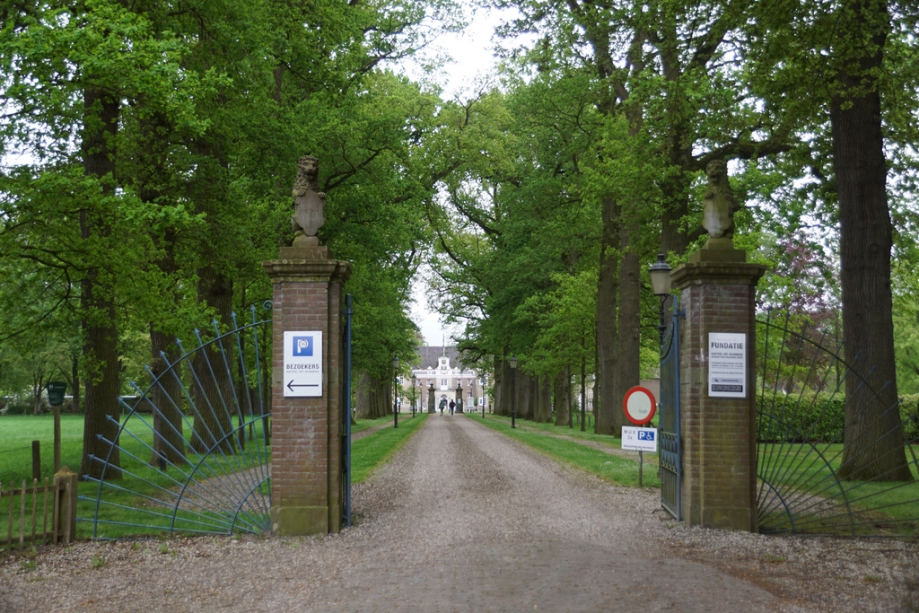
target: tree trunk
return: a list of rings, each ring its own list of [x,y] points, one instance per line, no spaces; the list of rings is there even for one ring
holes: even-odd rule
[[[623,253],[620,263],[619,286],[619,305],[617,358],[615,369],[612,403],[614,408],[611,422],[612,432],[604,432],[619,436],[622,426],[627,424],[622,408],[622,401],[627,391],[640,383],[640,311],[641,275],[639,258],[637,253],[638,233],[638,223],[630,220],[628,225],[624,224],[621,231],[621,242]]]
[[[191,448],[200,454],[218,448],[224,453],[235,453],[235,441],[230,434],[234,431],[233,418],[238,412],[233,403],[233,383],[231,373],[224,364],[233,364],[233,346],[224,342],[222,346],[227,355],[220,354],[220,344],[214,343],[195,353],[192,359],[192,368],[195,374],[192,386],[192,400],[194,404],[193,434],[190,443]],[[226,326],[232,322],[231,316],[233,291],[231,281],[212,267],[199,268],[198,298],[216,311],[218,322]]]
[[[369,419],[371,414],[371,387],[369,375],[365,372],[358,372],[354,378],[355,384],[355,416],[360,419]]]
[[[570,385],[565,371],[561,371],[555,376],[553,382],[553,389],[555,412],[555,426],[564,426],[568,424],[569,416],[568,409],[570,405]]]
[[[119,411],[120,369],[113,280],[103,275],[97,261],[91,261],[81,282],[82,329],[84,338],[85,398],[86,409],[80,475],[98,479],[121,479],[119,450],[99,438],[117,443]],[[101,90],[87,89],[83,92],[84,100],[83,140],[81,146],[85,175],[97,179],[102,187],[102,195],[113,196],[115,188],[115,143],[120,106],[117,98]],[[80,212],[81,237],[86,244],[106,239],[111,235],[110,213],[92,204]],[[109,468],[103,476],[103,464],[93,460],[92,456],[109,460]],[[90,260],[102,255],[89,254]]]
[[[518,368],[517,377],[517,418],[528,420],[533,420],[534,404],[535,379],[527,373]]]
[[[166,362],[160,355],[161,350],[167,357],[169,363],[174,364],[180,358],[175,336],[158,332],[151,327],[151,350],[153,357],[152,373],[158,378],[156,384],[151,391],[149,400],[153,406],[154,438],[150,464],[157,467],[160,461],[165,461],[173,465],[181,465],[186,463],[183,417],[180,409],[183,396],[180,379],[181,373],[174,371],[166,372]]]
[[[77,355],[73,355],[71,359],[71,387],[73,398],[72,406],[74,414],[79,414],[81,410],[81,395],[80,393],[81,385],[79,373],[79,358]]]
[[[44,373],[37,374],[33,373],[32,377],[33,381],[33,415],[37,416],[41,414],[42,406],[42,396],[44,380]]]
[[[597,372],[599,395],[595,400],[597,433],[614,435],[616,431],[615,375],[616,369],[618,337],[617,330],[617,296],[619,261],[619,205],[611,199],[603,202],[602,220],[601,251],[598,282],[596,325],[597,331],[597,353],[598,357]],[[557,415],[556,424],[568,422],[560,422]],[[559,405],[556,401],[556,411]]]
[[[162,328],[161,322],[150,322],[151,368],[155,376],[160,377],[148,398],[153,406],[154,438],[150,464],[156,466],[165,461],[178,466],[185,463],[185,445],[181,404],[183,396],[178,372],[166,372],[166,363],[160,355],[165,354],[169,363],[175,363],[180,356],[176,336]],[[168,116],[151,104],[147,97],[141,95],[135,106],[140,110],[140,140],[135,143],[130,155],[134,164],[132,173],[139,197],[150,209],[162,205],[169,197],[166,186],[170,184],[172,171],[169,165],[169,150],[174,127]],[[154,263],[171,287],[161,299],[175,310],[179,301],[175,291],[176,275],[179,269],[175,256],[177,236],[175,228],[165,227],[162,237],[153,235],[161,255]]]
[[[840,10],[840,31],[849,35],[836,51],[836,59],[844,68],[836,75],[841,89],[831,100],[830,116],[833,140],[834,166],[839,202],[841,271],[845,360],[872,370],[867,383],[878,392],[879,399],[855,377],[846,377],[846,418],[843,461],[838,474],[850,480],[913,481],[904,452],[904,439],[899,416],[893,334],[890,262],[892,231],[886,192],[886,165],[883,149],[880,95],[877,88],[877,73],[882,69],[883,49],[890,26],[886,2],[874,0],[856,0]]]
[[[511,412],[511,387],[512,383],[511,374],[511,368],[506,360],[498,360],[496,368],[495,393],[493,412],[498,415],[510,416]]]
[[[582,355],[580,370],[580,414],[581,418],[580,423],[580,428],[582,432],[586,432],[586,358]]]
[[[536,405],[536,409],[534,419],[537,423],[547,423],[551,421],[552,390],[551,379],[545,376],[541,376],[538,381],[538,387]]]

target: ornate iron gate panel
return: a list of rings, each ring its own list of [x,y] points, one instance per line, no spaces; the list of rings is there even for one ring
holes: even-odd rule
[[[673,314],[670,325],[661,347],[660,372],[660,446],[659,463],[661,474],[661,506],[677,520],[681,520],[681,502],[682,456],[680,422],[679,325],[678,296],[673,298]]]
[[[92,523],[93,539],[108,539],[139,535],[172,535],[178,532],[197,534],[266,533],[270,531],[271,485],[270,393],[271,321],[257,321],[253,306],[252,323],[221,333],[215,321],[213,338],[205,341],[196,330],[197,347],[187,352],[177,343],[182,356],[172,361],[163,353],[156,373],[148,370],[153,381],[145,391],[134,385],[140,394],[136,401],[122,401],[123,413],[115,441],[103,440],[109,449],[105,457],[91,457],[102,466],[99,480],[85,474],[84,479],[99,484],[94,496],[82,496],[77,519]]]
[[[761,533],[782,534],[824,534],[854,536],[879,536],[919,539],[919,491],[914,483],[919,479],[919,406],[883,401],[877,391],[886,383],[873,375],[872,364],[843,362],[841,334],[830,325],[825,329],[811,324],[807,315],[769,311],[757,321],[757,428],[758,526]]]

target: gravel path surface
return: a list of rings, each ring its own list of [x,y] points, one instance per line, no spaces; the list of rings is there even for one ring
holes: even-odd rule
[[[389,465],[353,492],[358,525],[338,535],[318,538],[210,538],[79,544],[71,548],[47,548],[33,561],[8,558],[0,563],[0,613],[52,611],[367,611],[459,612],[464,611],[919,611],[919,547],[895,542],[786,539],[686,528],[669,521],[659,509],[659,492],[612,487],[577,471],[566,469],[470,419],[437,415],[431,418]]]

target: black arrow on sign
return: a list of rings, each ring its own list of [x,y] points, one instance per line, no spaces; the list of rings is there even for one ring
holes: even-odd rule
[[[292,380],[288,383],[287,387],[293,392],[295,387],[319,387],[319,384],[294,384],[293,380]]]

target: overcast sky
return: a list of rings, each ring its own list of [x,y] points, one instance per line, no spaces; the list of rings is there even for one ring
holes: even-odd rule
[[[480,11],[468,17],[470,24],[461,34],[444,35],[427,53],[435,54],[439,51],[445,52],[453,58],[454,62],[432,76],[427,76],[443,87],[443,97],[447,99],[464,99],[475,90],[472,85],[493,72],[495,61],[493,56],[491,39],[494,27],[499,21],[498,14],[491,11]],[[444,326],[436,315],[429,309],[425,295],[426,287],[420,276],[416,281],[413,296],[415,300],[411,315],[414,322],[418,325],[427,345],[440,346],[446,337],[446,345],[452,345],[451,335],[458,334],[461,330]],[[420,78],[421,72],[418,66],[410,63],[402,67],[403,71],[413,78]]]

